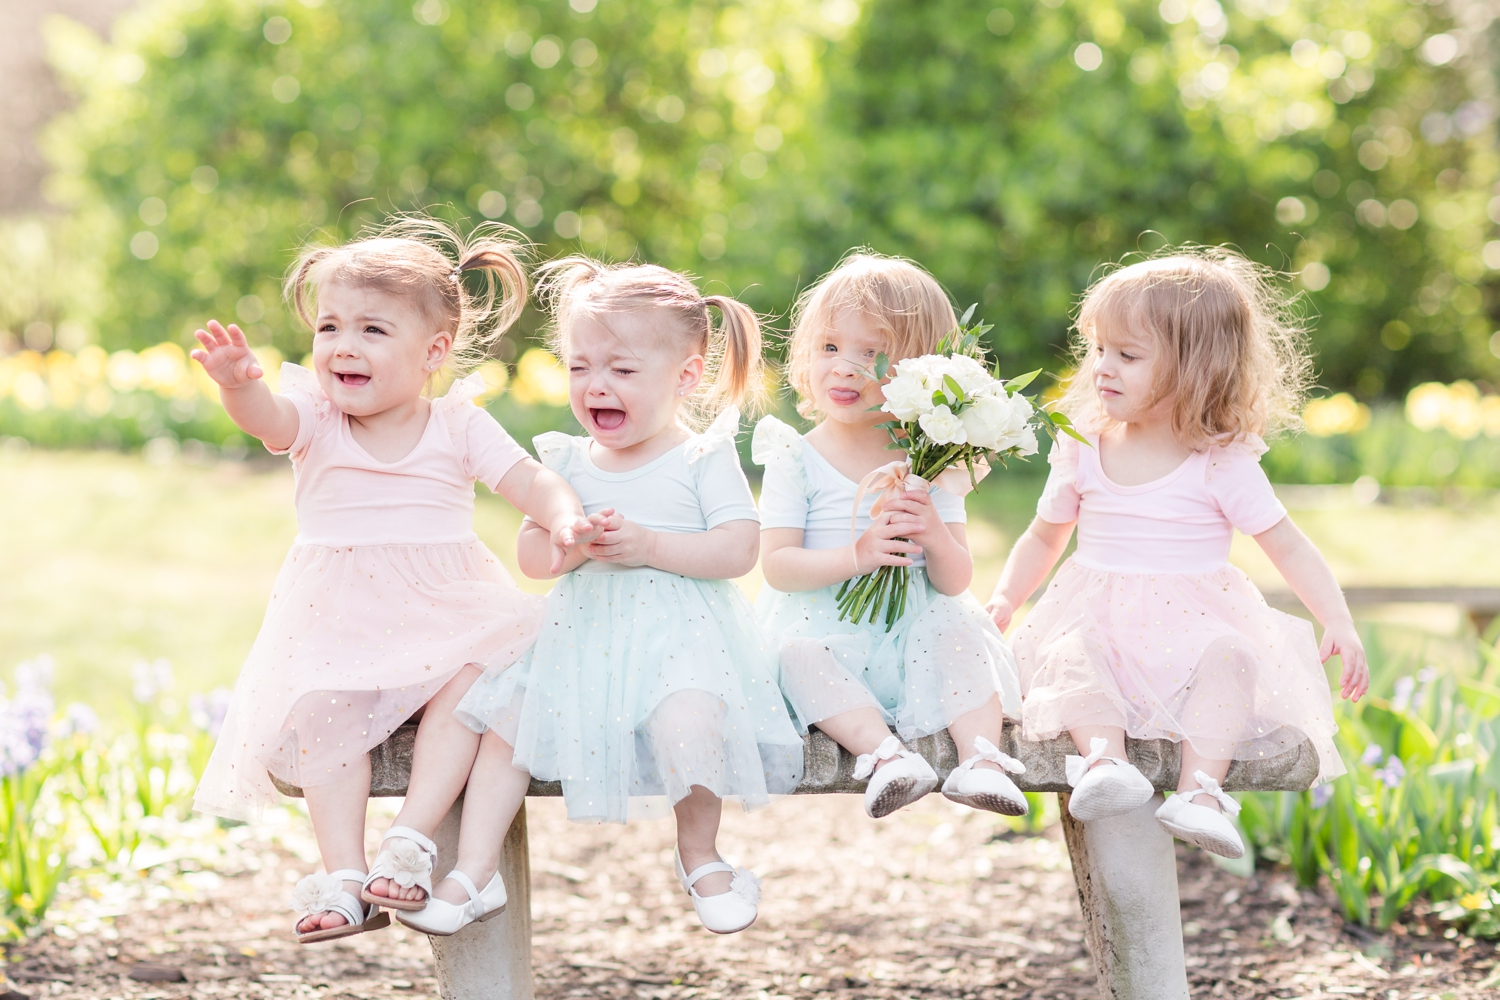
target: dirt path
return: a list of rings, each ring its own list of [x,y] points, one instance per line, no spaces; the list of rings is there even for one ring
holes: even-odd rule
[[[754,815],[727,812],[721,847],[728,857],[757,869],[765,885],[760,920],[746,933],[720,939],[701,930],[670,872],[670,824],[656,821],[624,828],[568,825],[556,800],[530,804],[538,997],[637,1000],[775,1000],[831,993],[841,998],[938,998],[1004,1000],[1096,997],[1066,853],[1056,829],[1037,839],[1009,835],[995,818],[952,806],[936,796],[879,824],[866,819],[852,795],[788,800]],[[398,926],[331,945],[299,947],[290,938],[290,884],[314,866],[305,824],[298,818],[277,832],[237,830],[201,839],[185,856],[163,856],[149,878],[125,883],[91,882],[65,899],[54,931],[9,950],[11,987],[35,998],[333,998],[436,997],[429,950],[423,937]],[[1195,852],[1182,852],[1179,871],[1190,973],[1195,997],[1379,996],[1384,1000],[1496,996],[1476,984],[1495,971],[1495,945],[1417,933],[1366,941],[1348,936],[1326,898],[1297,891],[1279,871],[1246,880],[1223,873]],[[139,982],[128,978],[149,964],[183,972],[184,982]]]

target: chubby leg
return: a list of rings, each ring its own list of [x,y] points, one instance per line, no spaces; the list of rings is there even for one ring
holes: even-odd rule
[[[480,737],[454,716],[453,710],[482,672],[477,665],[469,664],[462,668],[424,707],[415,742],[408,792],[393,825],[409,827],[430,837],[464,789],[480,745]],[[421,901],[426,893],[420,886],[403,887],[384,877],[371,881],[368,891],[372,896]]]
[[[348,769],[350,773],[333,782],[305,788],[304,794],[322,859],[327,871],[332,872],[342,869],[365,871],[367,867],[364,845],[364,831],[371,776],[368,755],[364,755]],[[298,934],[343,926],[348,922],[342,914],[326,912],[305,916],[297,925]],[[360,891],[360,883],[346,881],[343,888],[358,898]]]
[[[1198,788],[1200,783],[1194,776],[1195,772],[1202,771],[1221,785],[1230,766],[1230,761],[1207,758],[1199,753],[1188,740],[1182,743],[1182,762],[1177,788],[1179,792]],[[1220,802],[1213,796],[1205,792],[1201,792],[1193,796],[1192,802],[1222,812]]]
[[[486,886],[499,868],[504,838],[524,800],[530,781],[530,774],[513,766],[514,749],[492,730],[480,737],[478,753],[468,778],[468,792],[464,800],[455,868],[469,876],[478,888]],[[434,895],[439,899],[456,904],[464,904],[469,898],[464,888],[452,879],[445,879],[434,886]]]
[[[1092,764],[1091,768],[1102,766],[1111,766],[1114,762],[1108,758],[1126,759],[1125,731],[1122,727],[1093,725],[1074,727],[1068,731],[1080,755],[1089,755],[1092,739],[1103,738],[1107,744],[1103,757]]]
[[[874,707],[862,707],[849,710],[817,722],[816,726],[841,746],[857,756],[873,753],[891,734],[882,714]],[[893,757],[876,762],[876,770],[900,758]]]
[[[716,849],[716,839],[722,812],[722,800],[702,785],[694,785],[690,794],[673,806],[677,824],[678,849],[684,871],[689,872],[704,864],[722,860]],[[729,891],[732,877],[728,872],[716,872],[703,876],[694,886],[702,897],[716,895]]]
[[[975,737],[982,737],[998,747],[1001,741],[1004,718],[998,695],[993,695],[982,706],[953,719],[948,728],[957,748],[960,761],[967,760],[973,753]],[[977,769],[1003,770],[998,763],[987,760],[979,760],[973,765]]]

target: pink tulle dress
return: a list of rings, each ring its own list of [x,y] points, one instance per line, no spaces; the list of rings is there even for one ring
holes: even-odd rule
[[[1090,448],[1065,437],[1052,449],[1050,476],[1037,508],[1040,519],[1060,525],[1077,521],[1077,547],[1012,637],[1023,689],[1023,735],[1041,741],[1080,725],[1117,726],[1135,738],[1187,740],[1203,755],[1217,759],[1268,759],[1310,739],[1320,756],[1319,782],[1339,776],[1345,769],[1335,747],[1331,690],[1310,622],[1271,609],[1249,578],[1227,561],[1234,528],[1250,536],[1270,529],[1287,515],[1258,462],[1266,447],[1258,437],[1194,453],[1174,471],[1153,482],[1127,488],[1113,483],[1101,469],[1096,436]]]
[[[291,448],[299,533],[278,575],[263,625],[240,675],[225,722],[194,799],[197,810],[233,818],[252,818],[278,797],[267,771],[303,789],[333,780],[420,708],[465,664],[511,663],[528,650],[540,628],[544,599],[524,593],[473,531],[474,482],[493,488],[526,453],[487,412],[471,402],[484,388],[478,375],[461,380],[434,402],[424,434],[409,455],[389,464],[371,457],[351,436],[348,420],[322,393],[311,371],[288,364],[282,370],[282,390],[300,414],[299,432]]]

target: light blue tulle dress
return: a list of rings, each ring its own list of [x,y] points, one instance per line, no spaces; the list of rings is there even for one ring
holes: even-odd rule
[[[543,780],[560,780],[570,820],[615,822],[661,814],[700,784],[722,798],[737,798],[749,809],[794,790],[802,775],[802,743],[777,684],[777,657],[734,581],[695,579],[646,567],[630,569],[589,561],[560,579],[549,596],[542,631],[530,652],[515,663],[489,669],[456,707],[456,716],[477,732],[492,728],[515,749],[514,765]],[[721,414],[710,429],[637,470],[620,473],[600,471],[589,458],[590,439],[549,432],[534,439],[541,462],[570,481],[589,514],[608,507],[651,530],[679,533],[703,532],[729,521],[758,519],[733,443],[739,417],[732,409]]]
[[[902,738],[910,739],[935,733],[997,694],[1007,718],[1020,717],[1021,699],[1016,664],[1008,646],[988,614],[968,591],[956,597],[945,596],[930,586],[920,555],[911,573],[912,585],[907,610],[888,632],[882,620],[861,624],[839,619],[835,586],[807,592],[783,593],[765,585],[754,606],[761,625],[776,640],[783,688],[800,730],[853,708],[877,707]],[[857,485],[838,472],[794,428],[769,415],[757,424],[752,443],[753,460],[765,467],[760,506],[762,528],[798,528],[804,532],[803,546],[813,550],[850,545],[850,523]],[[945,523],[965,521],[963,499],[934,487],[932,500]],[[854,530],[868,529],[874,496],[864,497]]]

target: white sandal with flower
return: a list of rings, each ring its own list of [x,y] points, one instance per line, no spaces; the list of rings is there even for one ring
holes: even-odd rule
[[[1011,816],[1025,815],[1030,809],[1024,794],[1005,773],[1022,774],[1027,770],[1022,762],[1004,753],[983,736],[976,736],[974,740],[975,753],[952,771],[942,787],[942,794],[950,800],[974,808]],[[999,766],[1002,770],[974,767],[979,761],[989,761]]]
[[[388,926],[391,918],[374,905],[366,906],[352,893],[342,888],[345,881],[362,882],[366,877],[364,872],[350,869],[304,876],[295,886],[293,894],[293,908],[305,916],[330,912],[343,916],[348,923],[338,927],[318,929],[306,932],[293,930],[300,945],[346,937]]]
[[[760,898],[760,883],[758,877],[747,868],[737,868],[723,861],[711,862],[700,866],[690,873],[685,872],[679,854],[675,854],[675,870],[681,884],[692,900],[698,917],[708,931],[718,934],[729,934],[744,930],[754,923]],[[699,895],[694,886],[699,879],[715,872],[727,872],[733,875],[729,891],[721,894],[706,896]]]
[[[1223,790],[1220,783],[1200,769],[1193,774],[1200,787],[1181,791],[1169,798],[1155,813],[1158,822],[1172,835],[1216,855],[1231,859],[1241,858],[1245,852],[1244,844],[1232,821],[1240,813],[1241,805]],[[1218,811],[1192,801],[1199,794],[1206,794],[1217,800],[1223,811]]]
[[[939,777],[926,760],[906,747],[894,734],[886,738],[874,752],[857,756],[853,777],[858,780],[869,779],[864,798],[865,811],[872,818],[881,818],[921,798],[937,787]],[[877,762],[899,758],[876,770]]]
[[[1092,737],[1090,753],[1086,756],[1068,755],[1065,759],[1066,778],[1073,791],[1069,797],[1068,810],[1074,818],[1084,822],[1126,813],[1147,803],[1155,793],[1154,785],[1126,759],[1103,756],[1108,744],[1104,738]],[[1102,760],[1111,762],[1111,766],[1097,767],[1092,766]]]
[[[360,897],[363,902],[390,909],[406,911],[417,911],[425,908],[432,894],[431,874],[437,857],[436,845],[428,837],[413,829],[402,826],[394,826],[387,831],[381,842],[381,849],[368,875],[364,878]],[[369,888],[376,878],[385,878],[404,888],[419,887],[427,894],[418,900],[399,899],[372,893]]]

